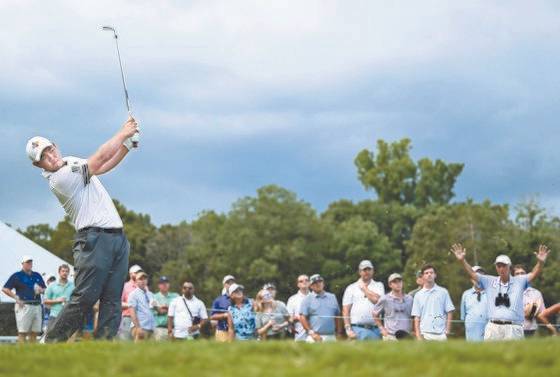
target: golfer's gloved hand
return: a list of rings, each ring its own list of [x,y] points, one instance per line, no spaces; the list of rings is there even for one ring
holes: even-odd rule
[[[135,142],[137,146],[138,144],[140,139],[140,135],[138,132],[131,137],[127,138],[123,143],[123,144],[129,151],[136,147],[134,145]]]

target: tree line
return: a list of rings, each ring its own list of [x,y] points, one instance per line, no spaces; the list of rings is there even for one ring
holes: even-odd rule
[[[468,279],[449,251],[451,243],[460,242],[467,246],[469,261],[493,272],[494,257],[501,253],[508,254],[514,263],[522,263],[531,268],[535,262],[533,254],[539,243],[546,243],[552,250],[543,275],[535,284],[549,303],[560,301],[560,218],[549,215],[534,198],[516,205],[513,212],[508,205],[474,201],[452,202],[455,184],[463,169],[463,164],[425,158],[415,161],[411,156],[411,140],[405,139],[391,143],[379,140],[376,151],[362,150],[355,158],[358,179],[366,190],[375,192],[375,198],[358,202],[342,199],[332,203],[321,213],[287,189],[274,185],[258,188],[256,195],[238,199],[226,214],[209,210],[202,213],[193,221],[154,226],[149,215],[136,212],[115,201],[131,245],[130,263],[140,265],[151,275],[152,286],[160,275],[168,275],[177,291],[182,281],[189,280],[195,284],[198,296],[208,304],[221,291],[221,277],[233,273],[253,296],[265,282],[271,281],[277,284],[279,298],[285,299],[295,291],[295,279],[300,274],[321,273],[326,280],[328,289],[340,297],[347,285],[357,279],[356,270],[360,259],[371,259],[376,267],[376,280],[384,281],[393,272],[404,272],[406,288],[414,289],[414,274],[424,263],[431,262],[437,267],[439,284],[447,287],[457,306],[462,292],[470,286]],[[20,232],[68,262],[73,262],[72,247],[74,230],[67,217],[53,227],[47,224],[30,225]]]

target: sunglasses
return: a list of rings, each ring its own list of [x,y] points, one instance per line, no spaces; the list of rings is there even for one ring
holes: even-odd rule
[[[194,289],[194,287],[192,286],[183,286],[183,289],[187,290],[192,289]]]

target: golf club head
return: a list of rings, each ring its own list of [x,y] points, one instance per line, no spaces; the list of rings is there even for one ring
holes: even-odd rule
[[[101,29],[105,31],[111,31],[116,32],[114,28],[110,26],[101,26]]]

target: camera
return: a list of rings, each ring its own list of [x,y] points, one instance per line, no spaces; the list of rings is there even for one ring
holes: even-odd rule
[[[509,297],[507,293],[501,294],[503,293],[498,293],[498,295],[495,299],[495,306],[500,306],[502,305],[508,308],[510,307],[510,301]]]
[[[201,319],[202,320],[200,316],[194,316],[192,320],[193,325],[197,325],[201,323]]]

